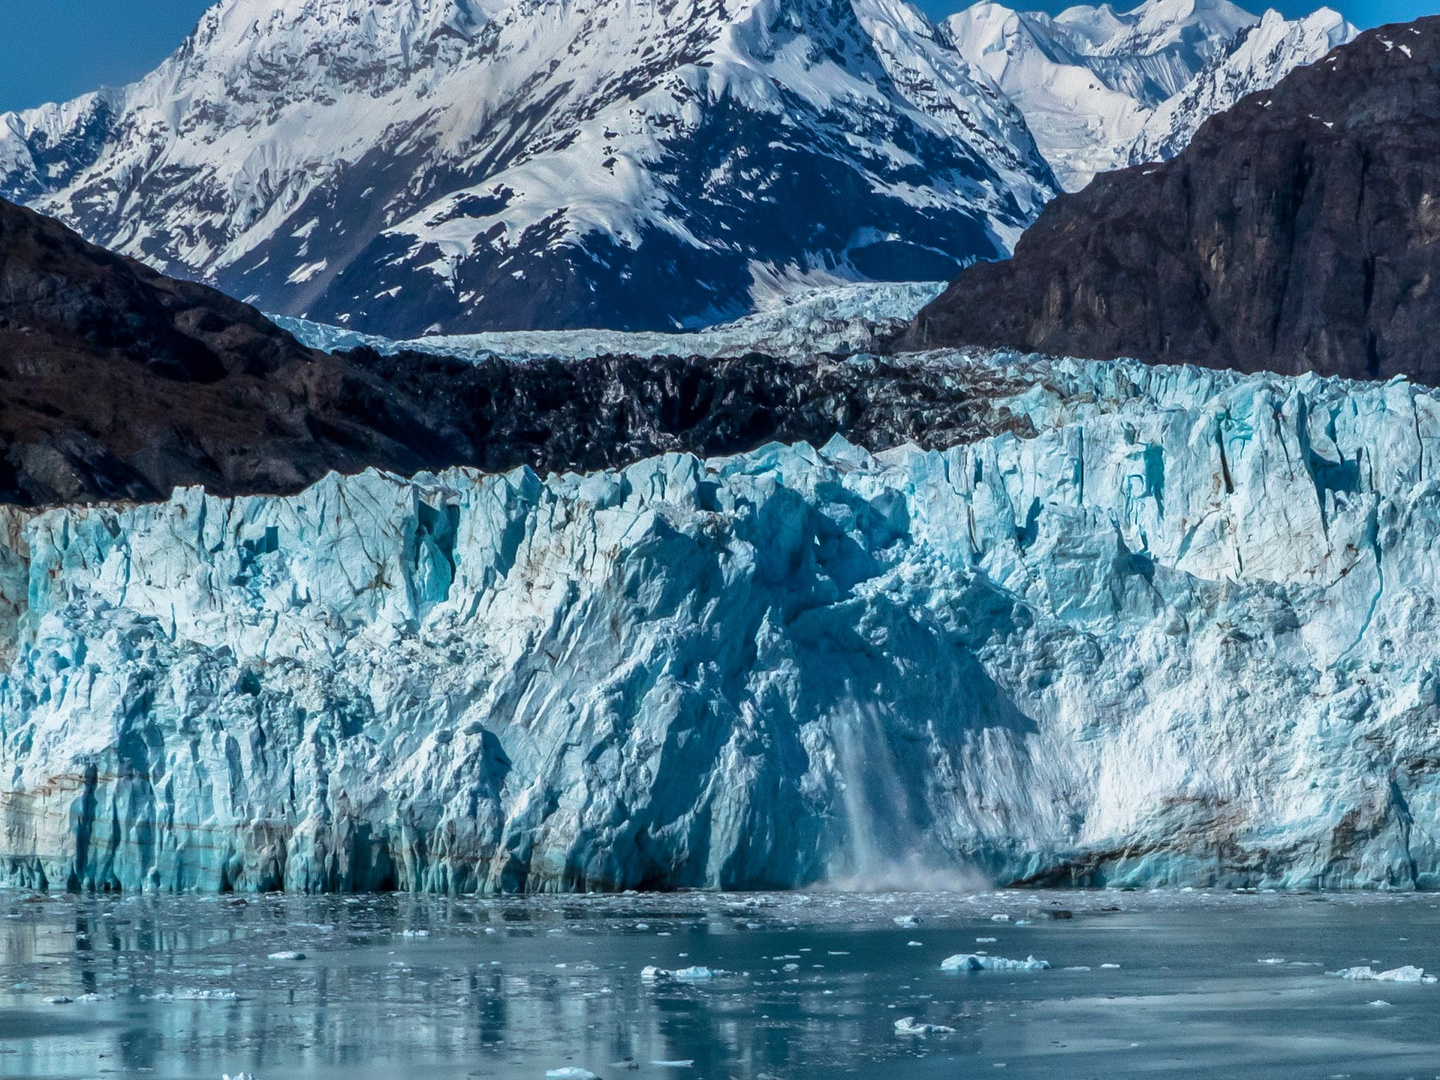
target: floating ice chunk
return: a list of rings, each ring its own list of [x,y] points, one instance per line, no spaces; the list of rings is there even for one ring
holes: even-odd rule
[[[994,937],[976,937],[976,943],[981,943],[986,944],[995,943],[999,940]]]
[[[408,929],[401,932],[404,938],[424,938],[430,936],[430,930],[414,930]]]
[[[1031,956],[1024,960],[1019,960],[973,954],[957,954],[945,959],[940,966],[943,971],[977,971],[1046,970],[1052,967],[1049,963]]]
[[[286,950],[269,954],[268,959],[275,961],[300,961],[306,959],[305,953],[297,951]]]
[[[907,946],[912,947],[923,947],[923,943],[919,941],[912,940],[907,942]]]
[[[916,916],[912,915],[895,916],[892,921],[898,926],[904,928],[911,928],[917,926],[920,921]]]
[[[1120,969],[1121,965],[1117,963],[1102,963],[1099,967],[1103,970],[1115,970]]]
[[[926,1036],[932,1034],[940,1034],[953,1033],[955,1029],[949,1026],[917,1022],[914,1016],[908,1016],[895,1021],[894,1028],[897,1035],[908,1036]]]
[[[991,921],[996,922],[1010,922],[1010,916],[1007,914],[995,914],[991,916]]]
[[[1263,965],[1269,965],[1273,966],[1286,964],[1286,960],[1283,958],[1271,958],[1258,959],[1257,963]]]
[[[1327,973],[1328,975],[1354,981],[1375,981],[1414,984],[1434,984],[1437,980],[1436,976],[1426,975],[1422,968],[1407,965],[1400,967],[1378,972],[1369,966],[1355,967]]]
[[[1071,972],[1088,972],[1092,970],[1091,966],[1080,965],[1066,966],[1063,970]]]
[[[599,1080],[597,1074],[582,1068],[568,1066],[545,1071],[547,1080]]]
[[[1392,1007],[1391,1003],[1382,999],[1378,999],[1368,1003],[1370,1007],[1385,1008]]]
[[[676,970],[664,969],[654,965],[648,965],[642,969],[641,976],[642,981],[653,982],[664,980],[673,980],[681,982],[701,982],[726,973],[719,969],[713,969],[703,966],[693,966]],[[788,964],[787,969],[796,966]]]
[[[694,1059],[681,1059],[679,1060],[651,1060],[651,1065],[659,1067],[676,1068],[694,1068]]]
[[[255,1077],[251,1074],[241,1072],[233,1077],[228,1074],[222,1074],[223,1080],[255,1080]]]
[[[73,1003],[74,999],[70,997],[62,995],[44,997],[45,1003],[56,1005],[63,1005]]]

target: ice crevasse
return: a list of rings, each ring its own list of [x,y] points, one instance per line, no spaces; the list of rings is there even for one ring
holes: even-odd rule
[[[961,378],[1002,367],[1031,388],[1006,403],[1014,430],[938,453],[905,446],[873,456],[848,444],[776,446],[712,462],[673,454],[613,472],[541,478],[532,473],[332,476],[295,497],[215,498],[184,488],[163,504],[3,512],[0,546],[0,880],[18,887],[185,890],[552,890],[645,887],[785,887],[832,879],[879,879],[895,863],[974,874],[997,883],[1427,888],[1440,885],[1440,652],[1436,620],[1440,581],[1440,397],[1425,388],[1002,356],[938,358]]]

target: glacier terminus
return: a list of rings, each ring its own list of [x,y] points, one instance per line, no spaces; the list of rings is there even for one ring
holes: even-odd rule
[[[1401,379],[1381,384],[974,353],[934,353],[911,362],[947,366],[957,381],[1005,373],[1018,392],[996,405],[993,435],[948,449],[773,446],[713,461],[677,453],[594,474],[333,475],[294,497],[218,498],[182,488],[165,503],[6,509],[0,562],[0,877],[16,887],[83,890],[522,891],[788,887],[929,873],[998,884],[1412,889],[1440,886],[1436,608],[1440,577],[1440,397]]]

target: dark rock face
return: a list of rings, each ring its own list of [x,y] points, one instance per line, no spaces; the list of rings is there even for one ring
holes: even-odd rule
[[[1101,359],[1127,356],[1158,362],[1382,379],[1399,373],[1440,382],[1440,96],[1440,17],[1374,30],[1206,123],[1186,150],[1167,164],[1140,166],[1101,176],[1082,192],[1056,199],[1022,238],[1011,261],[972,267],[919,315],[900,345],[909,348],[967,345],[1005,347]]]
[[[294,492],[332,470],[351,473],[372,466],[405,473],[463,464],[504,471],[526,463],[543,471],[611,467],[669,449],[718,454],[745,451],[772,439],[822,443],[839,431],[875,450],[906,440],[945,446],[1007,422],[988,416],[985,387],[954,379],[945,365],[881,361],[786,363],[763,357],[732,360],[612,357],[577,362],[485,363],[415,354],[383,357],[366,349],[333,356],[308,350],[251,308],[201,285],[165,278],[140,264],[95,247],[52,220],[0,201],[0,501],[20,504],[165,497],[175,485],[201,484],[219,494]]]

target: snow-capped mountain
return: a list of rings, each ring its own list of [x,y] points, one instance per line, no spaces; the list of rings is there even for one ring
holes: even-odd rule
[[[1004,255],[1057,187],[1018,110],[938,30],[902,0],[221,0],[163,67],[126,91],[0,119],[0,191],[64,220],[93,240],[177,274],[197,277],[275,311],[395,336],[534,327],[670,328],[708,323],[749,310],[755,290],[797,280],[944,278],[969,261]]]
[[[1323,8],[1302,19],[1287,22],[1278,12],[1268,10],[1260,23],[1244,33],[1230,51],[1217,55],[1195,79],[1180,93],[1165,101],[1154,111],[1130,149],[1129,164],[1171,159],[1188,144],[1203,121],[1212,115],[1227,110],[1247,94],[1274,87],[1291,69],[1315,62],[1356,36],[1356,28],[1331,9]]]
[[[1336,13],[1325,8],[1302,20],[1290,22],[1272,10],[1262,20],[1226,0],[1147,0],[1131,12],[1117,14],[1109,5],[1072,7],[1058,15],[1017,11],[992,3],[980,3],[947,19],[944,26],[962,56],[989,75],[1022,112],[1037,143],[1066,190],[1080,190],[1098,173],[1178,151],[1205,118],[1232,105],[1242,94],[1271,86],[1297,65],[1314,62],[1336,45],[1352,39],[1357,32]]]

